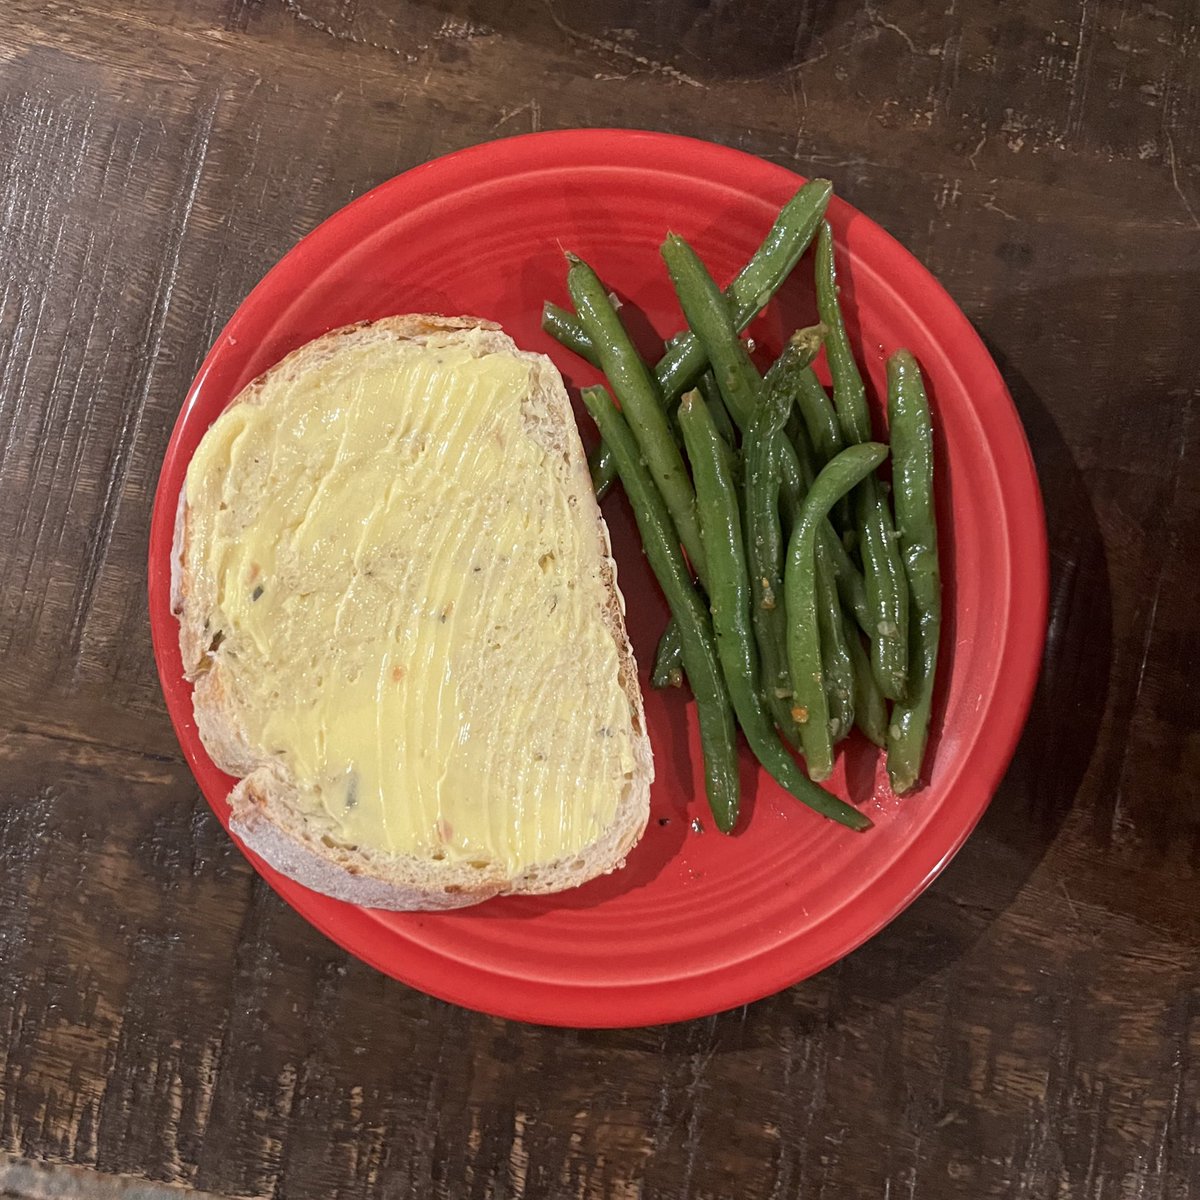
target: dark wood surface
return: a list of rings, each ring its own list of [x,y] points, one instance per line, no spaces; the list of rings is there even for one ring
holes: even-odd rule
[[[0,1142],[0,1195],[158,1195],[160,1183],[246,1197],[998,1197],[1180,1200],[1200,1193],[1200,747],[1194,679],[1200,667],[1200,325],[1200,32],[1192,0],[840,1],[823,3],[597,0],[8,0],[0,24]],[[875,940],[819,977],[740,1011],[677,1026],[614,1032],[555,1031],[490,1019],[426,998],[348,958],[292,914],[257,879],[210,814],[179,755],[156,685],[147,627],[143,561],[156,469],[187,383],[216,332],[254,282],[301,234],[367,188],[438,153],[505,134],[582,124],[650,127],[714,138],[834,182],[938,273],[993,348],[1026,423],[1046,493],[1053,569],[1050,635],[1041,689],[1016,761],[981,827],[932,889]]]

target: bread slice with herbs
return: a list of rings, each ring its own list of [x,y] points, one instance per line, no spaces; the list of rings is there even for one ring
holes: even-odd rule
[[[547,357],[520,351],[496,325],[476,319],[413,314],[337,329],[296,350],[244,389],[208,430],[193,458],[178,502],[171,596],[200,736],[215,764],[240,780],[230,793],[231,828],[247,847],[287,876],[328,895],[370,907],[443,910],[505,894],[561,891],[619,867],[646,827],[653,767],[641,696],[608,538],[562,379]]]

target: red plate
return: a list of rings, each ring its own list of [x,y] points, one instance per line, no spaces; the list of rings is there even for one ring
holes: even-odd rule
[[[998,371],[966,318],[926,270],[874,223],[836,199],[829,214],[838,238],[848,322],[878,396],[887,352],[907,345],[928,374],[937,431],[939,514],[946,612],[928,787],[900,801],[891,795],[875,749],[856,741],[840,757],[834,785],[871,813],[877,828],[857,836],[815,816],[784,795],[744,752],[745,819],[732,839],[716,834],[706,814],[694,709],[684,693],[645,691],[657,770],[649,829],[624,870],[557,897],[499,899],[451,914],[393,914],[350,906],[305,889],[249,857],[282,898],[333,940],[382,971],[436,996],[496,1015],[565,1026],[627,1026],[693,1018],[754,1000],[816,973],[861,944],[908,905],[947,863],[981,816],[1013,753],[1031,698],[1044,636],[1047,577],[1045,530],[1038,485],[1022,427]],[[185,401],[166,454],[155,503],[149,556],[149,600],[155,652],[167,704],[186,757],[216,814],[225,823],[231,779],[215,768],[198,740],[169,605],[169,553],[176,502],[188,462],[208,425],[245,384],[292,349],[342,323],[404,312],[471,314],[498,320],[523,348],[550,353],[572,386],[594,381],[594,373],[539,330],[542,300],[565,300],[563,247],[581,252],[626,300],[625,314],[640,332],[673,333],[682,323],[657,252],[668,229],[688,237],[723,282],[744,262],[801,179],[785,169],[721,146],[660,134],[601,130],[537,134],[474,147],[421,166],[377,188],[326,221],[282,259],[242,304],[207,357]],[[634,647],[645,679],[665,613],[644,562],[625,500],[606,501]],[[765,350],[778,349],[783,330],[815,319],[806,263],[752,332]]]

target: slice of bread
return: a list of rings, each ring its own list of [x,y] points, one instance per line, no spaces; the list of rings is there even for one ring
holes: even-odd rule
[[[496,325],[480,320],[414,314],[338,329],[296,350],[242,391],[204,436],[179,499],[173,559],[173,604],[200,737],[216,765],[241,780],[230,794],[231,828],[245,845],[287,876],[328,895],[366,906],[403,910],[454,908],[502,894],[559,892],[620,866],[645,829],[653,764],[616,570],[565,388],[549,358],[520,351]]]

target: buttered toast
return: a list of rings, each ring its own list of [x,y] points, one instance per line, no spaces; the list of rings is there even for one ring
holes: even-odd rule
[[[482,320],[415,315],[337,329],[295,351],[245,389],[210,427],[192,459],[179,500],[173,556],[172,600],[201,739],[216,764],[239,780],[229,795],[234,833],[273,867],[320,892],[363,905],[395,909],[451,909],[501,894],[562,891],[619,865],[645,829],[653,767],[640,693],[608,540],[562,379],[548,358],[520,351],[498,327]]]

